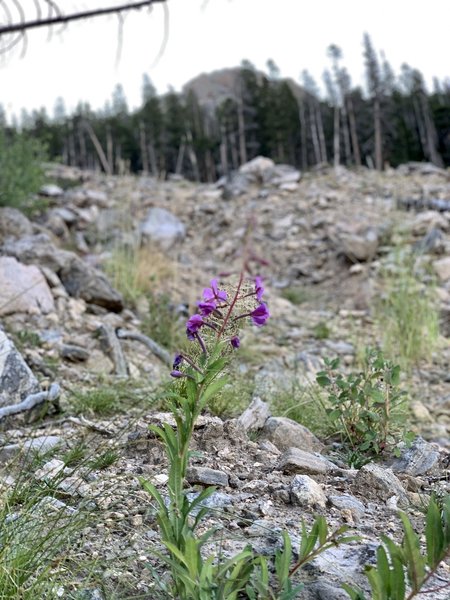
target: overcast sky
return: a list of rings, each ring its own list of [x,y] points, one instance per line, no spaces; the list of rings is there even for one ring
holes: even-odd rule
[[[281,74],[298,80],[300,71],[306,67],[320,84],[322,73],[329,64],[326,54],[326,47],[333,42],[342,48],[346,65],[355,83],[364,84],[364,67],[362,55],[362,38],[364,30],[370,34],[376,48],[383,51],[397,73],[403,61],[421,70],[430,87],[433,75],[443,80],[450,75],[450,0],[168,0],[169,32],[167,45],[160,59],[154,64],[163,40],[164,22],[162,5],[156,3],[152,10],[132,11],[124,20],[121,58],[116,65],[119,29],[117,16],[70,24],[64,31],[54,30],[51,37],[44,30],[29,31],[25,57],[20,57],[20,46],[0,58],[0,101],[9,112],[19,115],[22,107],[30,110],[44,106],[52,114],[56,98],[62,95],[69,110],[73,109],[79,100],[88,101],[94,109],[103,107],[117,82],[123,83],[130,107],[138,106],[140,101],[142,73],[148,73],[159,92],[165,92],[170,84],[177,90],[194,75],[224,67],[238,65],[245,57],[264,70],[267,58],[272,58],[281,69]],[[122,4],[124,0],[56,0],[62,11],[68,13],[75,9]],[[35,18],[35,0],[20,0],[28,17]],[[0,10],[0,22],[4,22],[4,16]]]

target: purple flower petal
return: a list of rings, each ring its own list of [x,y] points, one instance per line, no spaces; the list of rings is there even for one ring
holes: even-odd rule
[[[205,317],[209,316],[216,308],[216,304],[214,300],[209,300],[211,301],[203,302],[198,302],[197,305],[199,309],[200,314]]]
[[[185,373],[181,372],[182,371],[176,370],[175,369],[171,371],[170,375],[175,378],[185,377],[186,376]]]
[[[270,316],[270,314],[266,304],[261,303],[258,307],[251,312],[249,316],[251,317],[253,322],[256,326],[260,326],[264,325],[267,320]]]
[[[173,365],[173,369],[177,369],[183,361],[183,356],[180,354],[176,354],[174,358]]]
[[[261,302],[264,291],[263,282],[261,277],[257,276],[256,278],[255,276],[255,291],[257,299],[257,300]]]
[[[227,293],[223,290],[218,290],[218,284],[217,279],[212,279],[210,283],[212,287],[208,288],[204,288],[203,293],[203,299],[208,302],[215,300],[222,301],[226,301],[227,297]]]
[[[233,336],[230,340],[230,342],[233,348],[238,349],[240,346],[240,340],[238,336]]]
[[[188,339],[192,340],[198,331],[204,324],[203,317],[199,314],[193,314],[188,320],[186,324],[186,331]]]

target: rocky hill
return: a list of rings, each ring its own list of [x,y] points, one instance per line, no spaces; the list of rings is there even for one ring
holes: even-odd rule
[[[302,519],[311,524],[315,514],[324,515],[332,529],[345,523],[362,536],[362,541],[334,548],[313,560],[298,576],[307,586],[300,597],[313,600],[348,598],[340,586],[345,581],[369,589],[363,566],[373,562],[382,532],[398,540],[402,531],[397,509],[405,509],[419,531],[423,530],[423,507],[433,491],[440,499],[449,494],[450,434],[450,173],[427,164],[411,164],[383,173],[326,168],[307,174],[260,157],[216,185],[197,185],[184,180],[157,181],[147,177],[109,177],[54,165],[48,171],[54,182],[40,191],[44,207],[33,219],[12,208],[0,208],[0,497],[5,497],[25,479],[38,493],[30,513],[40,522],[55,513],[65,518],[83,514],[83,526],[75,531],[66,555],[53,564],[48,574],[59,584],[47,597],[106,599],[158,596],[158,577],[167,577],[154,552],[162,550],[155,521],[155,509],[138,480],[142,476],[166,494],[168,465],[161,442],[148,431],[149,424],[173,421],[162,398],[174,352],[184,341],[185,322],[211,279],[239,272],[246,226],[252,221],[251,253],[259,262],[271,317],[265,328],[246,327],[236,354],[229,385],[197,422],[187,483],[195,492],[212,483],[218,488],[210,498],[207,524],[220,527],[220,549],[226,555],[250,544],[256,551],[271,556],[280,543],[281,530],[288,530],[298,552]],[[324,396],[315,381],[327,358],[340,357],[343,375],[360,371],[365,348],[381,346],[389,357],[401,365],[400,387],[407,392],[406,428],[413,432],[412,445],[399,447],[399,457],[386,452],[377,459],[348,459],[339,436],[330,432],[323,409]],[[448,599],[448,565],[443,565],[427,585],[436,591],[416,597],[438,600]],[[399,342],[395,327],[405,318],[407,335],[417,323],[420,331],[407,348]],[[220,85],[226,95],[233,85],[233,72],[224,70],[214,79],[214,98]],[[9,519],[24,519],[25,503],[17,500],[7,512]],[[207,100],[211,81],[200,78],[190,84]],[[440,333],[432,337],[435,314]],[[218,544],[211,542],[210,553],[218,553]]]

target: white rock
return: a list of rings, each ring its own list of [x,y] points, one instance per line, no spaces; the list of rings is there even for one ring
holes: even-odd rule
[[[14,257],[4,256],[0,258],[0,316],[17,313],[26,313],[31,314],[48,313],[55,310],[55,306],[53,297],[45,278],[41,272],[37,267],[32,265],[28,266],[20,263]]]

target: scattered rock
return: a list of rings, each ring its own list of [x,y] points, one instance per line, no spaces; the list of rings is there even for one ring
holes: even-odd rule
[[[276,468],[286,473],[315,474],[321,474],[332,473],[340,470],[336,465],[319,454],[314,454],[301,450],[296,447],[292,447],[282,454],[277,463]]]
[[[2,243],[8,239],[17,239],[26,236],[31,235],[33,231],[33,226],[27,217],[19,210],[11,207],[0,207],[0,243]]]
[[[379,245],[378,233],[372,226],[355,233],[349,232],[339,232],[340,249],[344,255],[348,257],[350,261],[359,261],[363,262],[372,260],[375,256]]]
[[[363,466],[357,473],[353,486],[355,493],[359,493],[364,497],[368,499],[380,500],[386,502],[395,495],[400,506],[405,506],[409,504],[409,498],[399,479],[394,474],[391,468],[384,468],[374,463],[370,463]]]
[[[61,357],[69,361],[74,362],[83,362],[89,360],[89,352],[85,348],[72,344],[63,344],[60,351]]]
[[[225,487],[228,486],[228,475],[222,471],[208,468],[206,467],[190,467],[187,472],[186,477],[189,483],[193,484],[216,485]]]
[[[450,279],[450,256],[443,258],[433,262],[433,266],[438,276],[441,281],[446,282]]]
[[[13,257],[2,256],[0,259],[0,316],[17,313],[44,314],[54,311],[55,307],[53,297],[45,279],[40,270],[35,266],[27,266],[20,263]]]
[[[157,207],[154,207],[149,210],[145,219],[140,225],[139,230],[143,238],[157,243],[165,249],[170,249],[175,243],[184,239],[186,232],[184,224],[176,217],[165,209]]]
[[[271,415],[270,409],[267,403],[262,401],[259,397],[255,397],[252,401],[248,408],[244,411],[238,419],[238,422],[246,431],[251,430],[257,430],[262,428],[267,420]]]
[[[339,495],[331,495],[327,498],[332,505],[339,509],[349,510],[356,519],[357,520],[361,519],[365,513],[366,509],[363,503],[353,496],[349,494],[343,494]]]
[[[64,190],[60,187],[58,185],[52,184],[47,184],[43,186],[42,186],[39,192],[41,194],[40,195],[48,197],[53,197],[52,198],[61,196],[64,194]]]
[[[304,507],[313,508],[325,508],[327,498],[320,485],[307,475],[295,475],[290,486],[290,497],[292,504]]]
[[[430,471],[439,462],[440,454],[435,445],[425,441],[422,437],[418,437],[414,442],[410,448],[404,448],[400,457],[393,462],[391,466],[392,470],[396,473],[405,473],[414,476],[422,475]]]
[[[39,391],[39,384],[36,378],[8,336],[0,329],[0,407],[18,403],[25,399],[29,395]]]
[[[318,438],[302,425],[286,417],[270,417],[265,423],[262,431],[262,435],[280,449],[297,448],[307,451],[321,451],[324,447]]]

